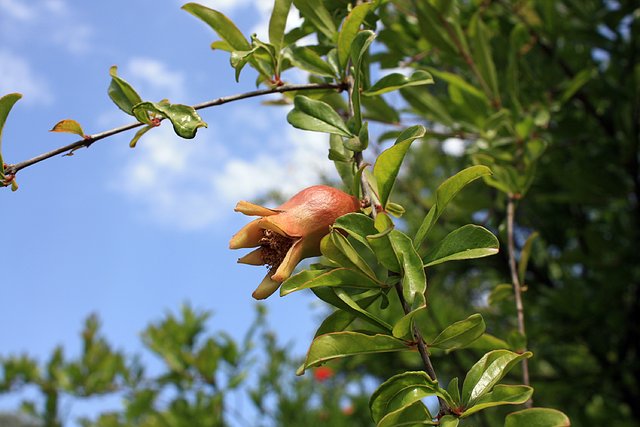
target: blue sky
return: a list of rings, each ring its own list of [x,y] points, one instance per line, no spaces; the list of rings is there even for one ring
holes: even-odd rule
[[[254,99],[201,111],[209,129],[201,129],[194,141],[175,138],[168,123],[147,134],[133,151],[127,146],[132,133],[104,140],[70,157],[57,157],[23,170],[17,177],[21,189],[13,194],[6,188],[0,195],[4,250],[0,263],[0,355],[26,352],[43,359],[60,343],[71,356],[80,350],[79,331],[88,313],[99,313],[108,340],[128,352],[142,352],[138,333],[151,321],[159,319],[167,310],[176,311],[183,302],[214,312],[209,330],[225,330],[239,339],[253,319],[255,301],[249,296],[266,271],[234,263],[241,254],[227,250],[229,237],[248,220],[232,210],[238,199],[253,200],[276,186],[288,195],[318,181],[321,175],[334,176],[323,135],[294,130],[285,121],[287,109],[262,106]],[[47,132],[58,121],[69,117],[80,122],[87,134],[95,133],[133,121],[114,106],[107,96],[109,66],[118,65],[119,75],[129,81],[146,101],[168,98],[173,102],[191,104],[254,89],[255,75],[247,68],[237,84],[226,53],[210,51],[209,44],[217,37],[206,25],[180,9],[182,2],[153,0],[90,2],[63,0],[0,0],[0,93],[20,92],[24,95],[10,115],[3,136],[3,155],[7,163],[15,163],[76,140],[72,135]],[[307,295],[293,294],[286,298],[272,297],[267,302],[270,321],[283,343],[295,339],[294,351],[301,355],[305,351],[321,312]],[[235,20],[245,34],[265,32],[271,1],[221,0],[200,2],[220,10]],[[0,395],[0,410],[12,407],[16,401]],[[304,83],[304,75],[284,75],[292,82]],[[70,407],[71,417],[79,412]]]

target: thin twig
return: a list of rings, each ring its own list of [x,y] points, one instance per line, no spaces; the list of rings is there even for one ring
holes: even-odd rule
[[[138,122],[125,125],[106,131],[88,136],[75,142],[15,164],[7,164],[4,169],[6,175],[15,175],[18,171],[50,158],[61,154],[70,152],[83,147],[87,148],[97,141],[144,125],[144,123]],[[325,89],[335,89],[341,91],[346,89],[346,84],[339,84],[326,83],[322,84],[311,84],[285,85],[267,89],[257,90],[240,94],[224,97],[194,105],[192,107],[196,110],[204,109],[244,99],[277,93],[281,93],[293,91],[301,91]]]
[[[514,292],[517,314],[518,331],[524,338],[526,335],[523,301],[522,300],[522,285],[520,281],[515,258],[514,226],[515,210],[515,205],[516,197],[510,194],[508,198],[507,211],[507,229],[508,251],[509,265]],[[530,379],[528,365],[528,359],[524,358],[522,361],[523,375],[523,384],[529,386],[530,384]],[[525,403],[528,408],[532,408],[532,400],[530,399]],[[526,346],[521,350],[526,352]]]

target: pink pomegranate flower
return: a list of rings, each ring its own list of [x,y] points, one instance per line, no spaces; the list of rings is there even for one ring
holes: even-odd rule
[[[265,299],[276,291],[282,282],[289,277],[298,263],[305,258],[320,255],[320,241],[330,231],[330,227],[339,216],[360,210],[360,203],[356,198],[341,191],[327,186],[319,185],[304,189],[280,206],[274,209],[267,208],[244,201],[238,202],[235,211],[248,215],[260,217],[245,226],[230,239],[229,249],[250,248],[258,248],[241,258],[237,262],[253,265],[267,265],[270,270],[251,296],[257,299]]]

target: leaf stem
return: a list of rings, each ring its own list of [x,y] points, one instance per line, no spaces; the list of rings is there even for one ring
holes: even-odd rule
[[[508,251],[508,259],[512,282],[514,291],[517,315],[518,331],[524,337],[526,337],[523,300],[522,299],[522,288],[516,264],[515,255],[514,229],[515,207],[516,197],[509,193],[507,208],[507,229]],[[522,361],[523,375],[523,384],[529,386],[530,384],[528,361],[525,357]],[[532,401],[530,398],[525,404],[528,408],[532,408]],[[522,351],[526,351],[526,344],[525,347]]]
[[[84,138],[75,142],[44,153],[27,160],[18,163],[5,165],[5,174],[10,175],[15,175],[18,171],[60,154],[71,152],[83,147],[88,148],[95,142],[120,133],[145,125],[143,123],[137,122],[125,125],[92,135],[88,135]],[[220,98],[191,106],[196,110],[204,109],[244,99],[277,93],[281,93],[293,91],[301,91],[327,89],[334,89],[342,91],[348,88],[345,84],[322,83],[324,84],[308,84],[286,85],[265,89],[257,90]]]

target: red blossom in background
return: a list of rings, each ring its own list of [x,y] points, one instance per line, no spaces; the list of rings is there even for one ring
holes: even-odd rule
[[[332,368],[324,366],[319,366],[321,367],[316,368],[313,372],[314,379],[319,382],[323,382],[329,379],[334,376],[334,371]]]

